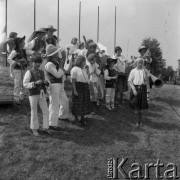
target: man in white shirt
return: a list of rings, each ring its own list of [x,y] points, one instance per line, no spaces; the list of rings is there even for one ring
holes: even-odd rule
[[[120,99],[120,103],[122,100],[123,92],[127,91],[128,90],[127,81],[127,75],[125,71],[126,71],[127,65],[127,60],[122,54],[121,56],[122,50],[120,46],[117,46],[115,49],[115,54],[113,58],[117,59],[117,63],[115,65],[115,69],[116,69],[118,73],[117,85],[116,94],[116,98],[119,94]]]

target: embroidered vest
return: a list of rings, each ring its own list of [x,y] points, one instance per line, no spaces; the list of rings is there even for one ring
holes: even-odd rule
[[[114,84],[116,83],[116,79],[112,79],[110,80],[106,80],[106,88],[113,88]],[[109,75],[109,77],[115,77],[116,75],[116,70],[114,69],[107,68]]]
[[[39,80],[45,81],[44,80],[44,72],[40,70],[30,69],[31,77],[30,82],[35,82]],[[29,89],[29,96],[35,95],[39,95],[40,94],[40,90],[43,89],[45,94],[46,92],[45,84],[44,83],[40,85],[35,85],[35,87],[31,89]]]
[[[44,53],[45,53],[45,49],[46,45],[44,41],[42,40],[40,40],[36,38],[33,40],[35,40],[35,44],[32,50],[36,52],[40,51]]]
[[[26,51],[25,49],[20,50],[22,51],[18,51],[16,50],[17,55],[16,53],[16,55],[13,59],[14,61],[18,60],[17,61],[20,59],[25,58],[27,62],[27,58]],[[14,67],[14,69],[19,69],[19,70],[23,69],[23,71],[26,67],[27,69],[27,64],[25,65],[19,66],[21,65],[16,64]]]
[[[50,73],[46,71],[47,78],[49,79],[50,83],[62,83],[62,76],[61,78],[57,78],[55,77]],[[59,69],[59,65],[57,61],[57,63],[51,62],[56,65],[56,69],[58,70]]]

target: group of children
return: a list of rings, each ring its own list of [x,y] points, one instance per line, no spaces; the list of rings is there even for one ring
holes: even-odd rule
[[[146,109],[148,108],[147,97],[147,87],[148,77],[146,72],[144,69],[144,62],[143,58],[137,58],[133,64],[131,64],[132,69],[130,73],[129,78],[126,69],[129,65],[125,57],[121,55],[122,50],[118,45],[115,49],[115,56],[111,57],[105,54],[104,55],[104,50],[99,49],[97,44],[93,40],[89,39],[85,44],[81,43],[78,49],[77,38],[73,38],[70,45],[66,46],[66,61],[63,60],[61,52],[62,48],[58,47],[51,38],[47,38],[50,43],[46,45],[43,55],[37,51],[36,40],[39,47],[43,44],[44,47],[42,38],[44,34],[43,30],[39,32],[37,37],[34,41],[34,47],[28,48],[32,43],[25,46],[25,37],[21,38],[15,38],[14,42],[15,46],[9,55],[8,60],[11,68],[11,76],[14,77],[14,98],[17,104],[21,104],[23,100],[23,87],[28,88],[29,99],[31,110],[31,119],[30,128],[35,136],[38,136],[39,122],[38,124],[37,106],[39,103],[43,116],[43,128],[46,133],[50,133],[50,130],[59,131],[58,122],[58,118],[63,119],[68,118],[71,110],[69,110],[69,100],[66,95],[64,88],[64,81],[71,81],[72,85],[72,113],[75,118],[75,122],[81,125],[85,126],[87,125],[86,116],[92,112],[94,107],[95,107],[105,100],[105,106],[109,111],[113,111],[115,108],[115,100],[119,96],[121,102],[123,92],[128,90],[128,82],[131,89],[130,98],[130,105],[135,112]],[[31,56],[29,62],[27,57],[28,52],[31,52]],[[136,125],[140,126],[140,120]],[[47,93],[48,95],[49,102],[47,102]],[[30,61],[30,68],[26,69],[29,65]],[[38,37],[41,41],[37,41]],[[43,63],[44,63],[43,68],[41,68]]]

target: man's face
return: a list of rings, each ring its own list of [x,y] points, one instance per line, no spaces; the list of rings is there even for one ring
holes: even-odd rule
[[[51,29],[49,29],[47,33],[47,34],[50,38],[53,34],[55,32]]]
[[[45,33],[40,33],[36,36],[40,39],[44,39],[43,38],[45,35]]]

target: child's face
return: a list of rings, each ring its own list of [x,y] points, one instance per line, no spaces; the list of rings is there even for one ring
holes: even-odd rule
[[[143,67],[143,61],[138,61],[137,64],[137,68],[140,69]]]
[[[121,50],[117,50],[116,53],[119,57],[120,56],[122,52]]]
[[[34,62],[33,61],[32,66],[34,69],[39,69],[41,64],[42,63],[36,62]]]
[[[110,68],[113,68],[114,66],[114,62],[111,62],[110,64]]]

